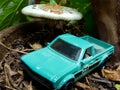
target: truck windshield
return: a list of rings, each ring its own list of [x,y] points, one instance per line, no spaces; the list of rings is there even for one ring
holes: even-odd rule
[[[56,51],[71,59],[74,60],[78,60],[78,58],[81,52],[81,49],[80,48],[68,43],[61,39],[59,39],[55,41],[50,47]]]

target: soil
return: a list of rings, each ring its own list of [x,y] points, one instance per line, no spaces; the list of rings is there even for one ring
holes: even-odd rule
[[[0,56],[0,90],[38,90],[42,89],[43,90],[47,90],[46,87],[44,87],[40,84],[35,81],[25,73],[22,71],[24,71],[20,59],[21,56],[30,52],[35,50],[30,46],[34,44],[34,43],[38,43],[44,47],[45,45],[46,47],[47,42],[49,42],[53,39],[60,34],[65,33],[71,33],[78,36],[84,35],[83,22],[84,21],[80,21],[75,24],[76,26],[75,28],[73,24],[69,25],[67,24],[68,22],[61,21],[57,21],[47,20],[41,19],[40,21],[36,21],[27,23],[24,23],[19,25],[13,26],[9,28],[2,31],[1,30],[0,37],[0,51],[1,49]],[[78,82],[81,82],[79,83],[80,85],[75,84],[75,90],[115,90],[114,85],[116,82],[105,80],[101,75],[101,71],[100,69],[96,69],[96,70],[89,74]],[[107,66],[107,68],[113,68],[115,67],[113,63],[112,59],[106,64]],[[84,84],[82,87],[81,84]]]

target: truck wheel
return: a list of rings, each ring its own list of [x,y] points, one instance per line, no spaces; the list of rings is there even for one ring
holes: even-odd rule
[[[67,82],[61,89],[62,90],[74,90],[74,82],[71,80]]]

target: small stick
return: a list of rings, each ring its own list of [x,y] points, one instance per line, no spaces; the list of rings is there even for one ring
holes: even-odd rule
[[[5,86],[6,88],[12,90],[17,90],[13,88],[6,85]]]
[[[0,45],[1,45],[9,50],[17,52],[24,54],[28,53],[27,52],[16,50],[8,47],[4,44],[1,42],[0,41]]]
[[[90,78],[89,76],[89,79],[97,82],[108,84],[109,87],[112,87],[113,85],[113,83],[107,80],[98,78]]]
[[[92,88],[89,82],[88,77],[85,77],[87,84],[90,86],[91,90],[92,90]]]

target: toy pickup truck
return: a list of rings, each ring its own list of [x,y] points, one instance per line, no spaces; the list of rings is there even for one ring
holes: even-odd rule
[[[52,90],[56,90],[60,89],[65,90],[70,90],[70,88],[72,88],[74,82],[78,81],[80,79],[94,69],[104,63],[106,59],[110,57],[114,52],[114,46],[111,45],[102,41],[89,36],[85,36],[79,37],[69,34],[63,34],[56,37],[56,38],[45,47],[41,49],[31,52],[21,57],[21,61],[22,61],[25,67],[24,67],[26,72],[27,71],[30,76],[31,76],[39,82]]]

